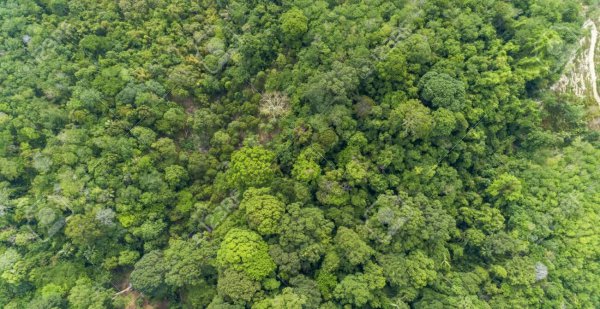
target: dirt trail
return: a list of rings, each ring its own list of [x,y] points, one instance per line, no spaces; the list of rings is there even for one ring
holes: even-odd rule
[[[597,74],[595,66],[595,52],[597,44],[598,36],[598,32],[597,28],[595,24],[592,20],[587,20],[583,27],[591,27],[591,36],[590,45],[587,56],[586,60],[589,70],[593,96],[598,105],[600,106],[600,95],[598,94],[597,79]]]

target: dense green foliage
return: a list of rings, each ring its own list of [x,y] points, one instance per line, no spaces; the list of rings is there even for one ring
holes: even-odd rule
[[[1,0],[0,5],[0,308],[131,308],[150,304],[180,308],[600,308],[600,141],[597,133],[587,129],[574,99],[545,91],[558,76],[571,47],[578,39],[582,22],[580,3],[574,0],[443,0],[285,1],[79,0]]]

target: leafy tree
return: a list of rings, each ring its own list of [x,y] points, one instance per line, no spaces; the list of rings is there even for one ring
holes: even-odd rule
[[[487,192],[493,197],[497,197],[501,200],[512,202],[517,201],[521,196],[522,185],[520,180],[514,176],[506,173],[502,174],[488,187]]]
[[[243,272],[238,272],[232,269],[226,269],[219,278],[217,286],[220,295],[222,295],[226,299],[230,299],[235,303],[242,304],[251,302],[255,295],[255,294],[259,292],[261,287],[259,282],[255,281]]]
[[[421,251],[415,251],[405,256],[397,254],[384,255],[380,259],[380,263],[387,281],[393,286],[397,288],[399,294],[402,300],[407,301],[413,301],[418,295],[418,291],[436,279],[436,273],[433,260],[429,258]]]
[[[170,165],[172,166],[168,166],[165,170],[165,181],[170,185],[174,187],[180,186],[180,185],[184,184],[188,177],[188,175],[186,169],[181,166],[177,165]]]
[[[285,205],[275,197],[269,194],[269,189],[257,189],[251,188],[244,192],[244,197],[239,207],[245,211],[250,227],[257,230],[259,234],[264,235],[277,234],[281,228],[281,221],[283,214],[285,211]]]
[[[251,279],[259,281],[270,275],[275,270],[275,265],[268,253],[268,246],[257,233],[247,230],[234,228],[229,231],[218,250],[216,262],[220,270],[229,269],[243,273]]]
[[[87,308],[94,309],[107,308],[112,294],[110,291],[102,287],[95,286],[89,278],[82,278],[77,280],[75,286],[70,290],[68,298],[69,306],[75,308]]]
[[[291,288],[284,288],[281,294],[275,296],[275,297],[263,300],[254,304],[251,308],[264,309],[275,308],[298,309],[303,308],[306,302],[306,298],[301,295],[295,294]]]
[[[261,147],[244,147],[232,154],[229,170],[230,179],[233,184],[243,187],[257,187],[268,184],[273,179],[275,172],[273,164],[275,157],[272,152]]]
[[[406,137],[410,136],[413,140],[418,139],[423,139],[429,137],[434,127],[434,120],[429,109],[418,101],[416,100],[411,100],[403,104],[401,104],[393,110],[390,116],[390,122],[396,132],[399,132],[401,137]]]
[[[140,291],[149,295],[155,295],[159,296],[167,291],[167,287],[164,282],[166,269],[164,262],[164,256],[162,252],[156,250],[145,254],[134,266],[134,270],[131,274],[131,278],[130,278],[132,286]]]
[[[336,287],[334,291],[334,295],[341,303],[348,304],[355,306],[363,306],[370,302],[376,302],[376,296],[372,293],[385,286],[385,280],[382,268],[372,263],[368,263],[365,267],[365,273],[351,274],[346,276]]]
[[[314,180],[318,178],[321,172],[321,168],[318,163],[314,161],[306,159],[298,159],[294,164],[292,174],[296,180],[303,182],[309,182]]]
[[[453,111],[461,111],[465,103],[466,97],[464,86],[461,82],[444,73],[440,73],[432,71],[426,74],[420,79],[419,84],[421,91],[421,95],[424,100],[431,103],[435,107],[442,107],[447,108]]]
[[[168,248],[164,250],[164,263],[166,268],[165,279],[165,283],[175,287],[192,286],[200,282],[209,274],[213,272],[211,266],[214,258],[211,254],[214,249],[209,242],[202,239],[192,239],[190,240],[171,240]]]
[[[347,202],[350,198],[349,194],[342,185],[339,181],[342,173],[338,170],[334,171],[329,171],[324,175],[319,178],[318,185],[319,189],[316,195],[318,200],[322,203],[326,205],[341,206]]]
[[[72,216],[65,226],[65,235],[71,239],[76,244],[80,246],[91,245],[102,239],[114,229],[114,226],[109,222],[102,219],[101,212],[93,213],[91,212],[84,215],[79,214]]]
[[[286,40],[291,41],[297,40],[302,35],[308,30],[308,18],[304,15],[302,11],[297,8],[293,8],[288,11],[282,14],[280,19],[282,32],[285,36]]]
[[[361,240],[359,235],[352,230],[345,227],[340,227],[334,239],[337,249],[342,257],[346,260],[353,266],[366,263],[371,256],[375,252],[365,242]]]

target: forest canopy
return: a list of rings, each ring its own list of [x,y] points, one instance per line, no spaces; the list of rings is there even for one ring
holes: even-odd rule
[[[587,126],[576,98],[550,91],[581,34],[585,8],[599,3],[570,0],[393,0],[280,0],[161,1],[157,0],[0,0],[0,308],[504,308],[600,308],[600,134]]]

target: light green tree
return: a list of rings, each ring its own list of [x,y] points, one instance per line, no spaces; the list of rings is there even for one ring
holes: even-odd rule
[[[259,146],[253,147],[244,147],[232,154],[228,173],[229,173],[231,183],[237,186],[246,188],[249,187],[259,187],[268,184],[273,178],[275,174],[274,161],[275,157],[274,153]]]
[[[268,246],[263,240],[260,235],[252,231],[235,228],[229,231],[226,236],[217,252],[217,258],[216,263],[221,271],[231,269],[243,273],[251,279],[259,281],[270,275],[275,269],[275,264],[269,255],[268,250]]]
[[[297,8],[293,8],[281,15],[280,19],[282,32],[284,33],[286,40],[291,41],[297,40],[302,35],[308,30],[308,20],[302,11]]]
[[[259,234],[264,235],[278,234],[282,227],[280,222],[285,211],[285,204],[275,197],[269,194],[270,189],[266,188],[259,189],[251,188],[244,192],[244,197],[239,207],[245,211],[250,227],[256,230]]]

